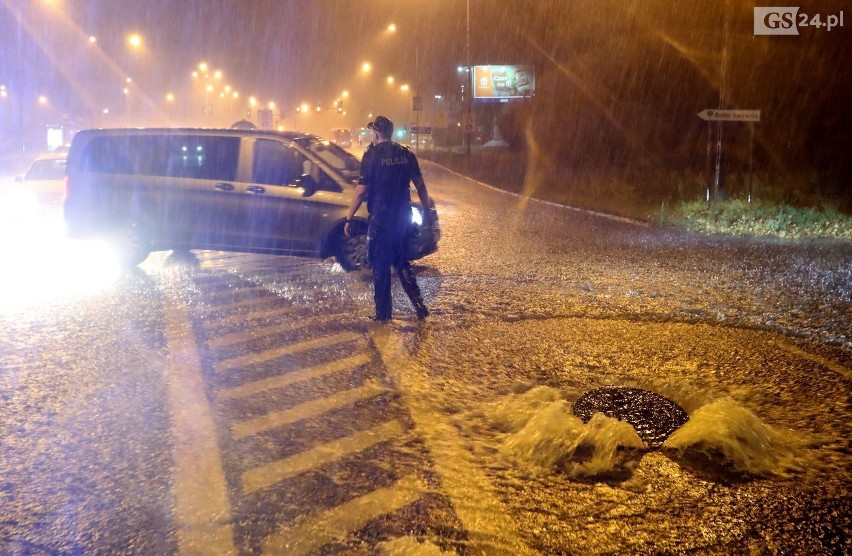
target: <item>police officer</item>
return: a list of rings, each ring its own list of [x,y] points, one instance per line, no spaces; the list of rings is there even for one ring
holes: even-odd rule
[[[360,178],[349,210],[344,229],[345,235],[350,236],[350,223],[362,202],[366,199],[369,216],[368,241],[368,258],[373,269],[376,321],[385,322],[391,320],[392,310],[391,283],[391,267],[395,268],[401,284],[414,307],[418,319],[423,319],[430,313],[425,305],[410,262],[407,257],[407,248],[412,225],[409,183],[413,181],[424,210],[424,225],[429,226],[433,224],[431,210],[433,206],[420,171],[417,159],[410,149],[392,141],[394,126],[392,121],[384,116],[379,116],[367,125],[373,134],[373,143],[363,155]]]

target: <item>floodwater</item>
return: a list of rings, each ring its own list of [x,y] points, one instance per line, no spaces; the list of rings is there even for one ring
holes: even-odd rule
[[[444,233],[440,252],[424,261],[421,282],[434,315],[406,341],[407,350],[428,370],[429,384],[420,395],[436,397],[484,468],[513,516],[528,524],[526,542],[544,553],[569,552],[583,554],[692,550],[710,553],[781,552],[794,545],[805,554],[831,553],[848,545],[850,463],[848,455],[852,310],[852,244],[834,241],[799,242],[725,237],[703,237],[615,220],[517,198],[470,182],[455,182],[438,171],[426,181],[435,184]],[[628,424],[598,414],[585,424],[571,412],[572,402],[591,389],[607,386],[644,388],[673,400],[690,416],[659,448],[648,447]]]
[[[852,248],[845,242],[792,242],[704,237],[597,217],[569,209],[520,201],[425,164],[426,180],[437,201],[443,232],[441,251],[418,262],[419,280],[433,315],[418,325],[403,293],[395,289],[395,321],[386,330],[406,355],[387,383],[339,384],[379,391],[396,388],[427,448],[429,463],[440,479],[426,487],[449,497],[464,526],[471,530],[496,506],[505,514],[499,525],[521,553],[623,554],[691,551],[710,554],[783,553],[794,547],[802,554],[841,553],[848,548],[850,404]],[[169,512],[168,414],[161,382],[165,356],[159,294],[182,295],[217,330],[252,332],[249,319],[217,322],[212,293],[188,278],[221,277],[224,291],[252,286],[282,302],[313,311],[304,322],[340,312],[342,316],[315,327],[314,335],[333,334],[348,319],[367,321],[373,309],[368,276],[341,272],[333,262],[223,255],[217,270],[202,253],[203,268],[170,266],[157,254],[136,272],[117,276],[113,268],[72,264],[95,254],[69,253],[61,281],[49,272],[50,257],[35,258],[7,273],[2,317],[17,328],[5,337],[8,359],[6,425],[18,448],[9,477],[28,485],[26,501],[11,494],[19,530],[41,523],[28,504],[65,520],[51,534],[71,537],[92,523],[107,531],[99,546],[128,547],[120,535],[136,526],[138,546],[169,553],[174,542],[147,510],[156,505]],[[586,424],[572,413],[573,402],[592,389],[609,386],[646,389],[671,399],[690,415],[660,446],[648,446],[628,424],[597,414]],[[431,535],[378,539],[377,548],[391,554],[475,553],[476,545],[442,537],[438,526]],[[104,487],[112,497],[98,507],[89,491],[70,488],[73,476]],[[310,497],[257,518],[271,521],[322,498],[311,490]],[[59,478],[67,488],[32,480],[31,461],[45,477]],[[97,513],[99,507],[130,507],[120,519]],[[426,455],[404,445],[397,450],[416,462]],[[134,441],[115,444],[115,429]],[[60,428],[61,445],[46,442]],[[315,394],[302,389],[291,394],[308,398]],[[49,446],[48,456],[36,456],[40,446]],[[39,417],[49,401],[56,409]],[[44,546],[88,546],[69,542]],[[238,299],[252,302],[250,290]],[[251,341],[272,344],[275,337]]]

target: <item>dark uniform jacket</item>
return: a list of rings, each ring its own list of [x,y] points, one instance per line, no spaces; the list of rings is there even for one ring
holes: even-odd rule
[[[371,222],[377,225],[396,228],[410,223],[411,211],[410,182],[421,173],[417,159],[410,149],[394,142],[387,141],[368,148],[362,159],[360,182],[366,186],[366,200]]]

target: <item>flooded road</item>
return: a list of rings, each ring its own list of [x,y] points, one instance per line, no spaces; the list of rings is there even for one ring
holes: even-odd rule
[[[374,326],[370,276],[343,272],[334,262],[199,251],[189,262],[155,254],[136,272],[87,278],[65,268],[66,285],[79,278],[80,290],[40,298],[24,295],[29,280],[16,274],[16,295],[2,298],[2,511],[0,548],[3,553],[175,553],[194,550],[248,554],[430,553],[465,554],[619,554],[692,552],[706,554],[834,554],[849,550],[850,370],[852,366],[852,245],[834,242],[805,243],[701,237],[518,199],[424,163],[426,181],[437,202],[444,234],[439,252],[415,263],[431,317],[418,324],[402,290],[394,289],[395,319],[389,326]],[[628,425],[599,416],[584,424],[570,412],[573,401],[596,387],[645,388],[675,401],[691,418],[656,449],[645,446]]]

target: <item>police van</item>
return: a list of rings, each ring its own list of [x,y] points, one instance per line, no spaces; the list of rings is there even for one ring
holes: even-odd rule
[[[140,264],[152,251],[201,249],[335,258],[345,270],[355,270],[368,267],[366,243],[367,217],[364,206],[357,214],[349,238],[342,231],[360,170],[359,160],[341,148],[317,136],[293,132],[232,129],[135,129],[89,129],[76,133],[68,154],[64,215],[69,238],[104,238],[116,244],[125,264]],[[423,228],[422,207],[412,202],[412,233],[409,255],[413,261],[437,250],[439,232]]]

